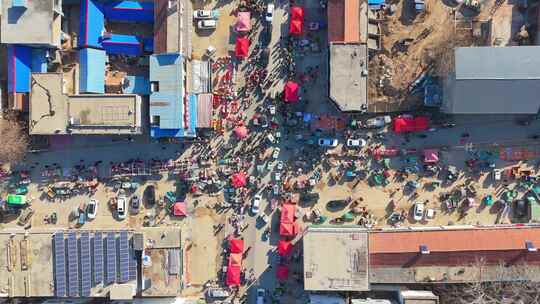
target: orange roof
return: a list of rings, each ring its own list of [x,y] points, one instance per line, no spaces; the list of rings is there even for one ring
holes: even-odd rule
[[[369,254],[386,253],[396,253],[419,252],[420,245],[426,245],[429,251],[434,252],[480,251],[518,250],[525,249],[525,241],[531,241],[536,248],[540,247],[540,228],[500,228],[496,229],[477,229],[425,231],[374,232],[369,234]]]
[[[359,16],[360,0],[329,0],[327,8],[328,20],[328,41],[333,42],[356,43],[360,42]]]

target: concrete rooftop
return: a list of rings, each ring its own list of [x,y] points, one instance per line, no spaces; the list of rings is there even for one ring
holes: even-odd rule
[[[367,231],[362,228],[339,228],[309,227],[303,238],[304,262],[304,286],[305,290],[345,291],[364,291],[369,289],[368,272],[368,238]]]
[[[329,45],[329,97],[337,106],[341,111],[348,112],[362,111],[367,105],[367,72],[368,68],[367,64],[367,49],[366,45],[354,44],[340,44],[334,43]]]

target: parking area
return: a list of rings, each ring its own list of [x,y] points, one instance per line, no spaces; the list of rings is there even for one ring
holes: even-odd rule
[[[193,20],[192,51],[192,57],[195,59],[201,59],[204,55],[208,47],[212,46],[216,49],[215,56],[220,57],[231,55],[230,52],[234,51],[233,31],[236,17],[233,11],[236,6],[233,2],[228,2],[212,0],[205,2],[197,2],[193,4],[193,11],[196,12],[199,10],[209,11],[213,16],[205,19],[197,18]],[[210,28],[204,29],[198,24],[207,21],[215,21],[216,21],[215,28]]]

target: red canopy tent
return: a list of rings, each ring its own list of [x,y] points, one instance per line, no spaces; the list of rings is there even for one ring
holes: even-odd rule
[[[247,183],[247,181],[245,173],[241,172],[239,172],[234,174],[233,174],[231,178],[231,181],[234,188],[238,188],[245,187]]]
[[[276,271],[276,278],[277,276],[278,280],[283,281],[287,280],[289,273],[289,268],[285,265],[279,265]]]
[[[292,252],[293,247],[290,241],[282,240],[280,240],[277,246],[278,254],[283,257],[286,256],[290,255]]]
[[[187,211],[186,204],[183,202],[176,202],[173,206],[173,215],[176,216],[185,216],[187,215]]]
[[[289,34],[299,36],[303,34],[303,21],[299,20],[291,20],[289,26]]]
[[[239,58],[244,58],[248,56],[249,46],[249,39],[246,37],[237,37],[236,40],[235,52],[235,56]]]
[[[242,253],[233,253],[235,254],[230,254],[229,258],[228,267],[230,267],[241,266],[242,262]]]
[[[229,251],[232,253],[243,253],[244,249],[244,241],[241,239],[230,239],[229,242]]]
[[[293,237],[297,234],[298,230],[297,224],[295,223],[282,223],[284,222],[280,223],[279,232],[281,236],[288,237]]]
[[[299,6],[292,6],[290,10],[291,18],[291,20],[299,20],[303,22],[304,18],[304,8]]]
[[[435,149],[425,149],[424,152],[424,162],[427,163],[435,163],[439,161],[438,151]]]
[[[229,286],[239,286],[240,284],[241,271],[241,267],[239,266],[231,266],[227,268],[226,285]]]
[[[237,17],[237,21],[235,27],[236,31],[239,32],[246,32],[250,30],[251,30],[251,24],[250,20],[251,16],[250,17],[250,12],[238,12]]]
[[[293,223],[294,221],[296,206],[292,204],[283,204],[283,205],[281,208],[281,213],[280,222],[283,223]]]
[[[393,124],[393,128],[394,132],[398,133],[411,132],[418,132],[427,130],[429,125],[429,119],[424,116],[419,116],[415,118],[407,116],[399,116],[394,119]]]
[[[248,127],[243,126],[239,126],[234,129],[234,132],[237,138],[241,139],[245,139],[247,136],[249,132],[247,128]]]
[[[299,86],[296,82],[292,81],[289,81],[285,84],[284,89],[284,101],[288,103],[298,102],[299,98],[298,94],[299,92]]]

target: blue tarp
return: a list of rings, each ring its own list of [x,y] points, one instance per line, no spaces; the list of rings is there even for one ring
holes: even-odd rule
[[[86,48],[79,51],[80,70],[79,89],[81,93],[104,93],[105,83],[105,68],[106,56],[105,51],[96,49]]]
[[[28,47],[19,45],[8,45],[8,92],[13,93],[28,93],[30,90],[30,77],[32,62],[32,49]]]
[[[151,2],[122,1],[121,1],[116,1],[105,4],[104,9],[105,18],[108,20],[118,21],[137,22],[154,23],[154,4]]]
[[[100,5],[97,1],[93,0],[81,0],[80,11],[80,25],[78,45],[80,48],[87,47],[101,48],[100,40],[104,29],[104,16]]]
[[[146,39],[131,35],[111,34],[110,38],[102,40],[102,45],[108,54],[128,55],[137,56],[142,55],[144,47],[143,40],[147,40]]]
[[[189,113],[188,120],[188,128],[186,136],[194,137],[196,136],[197,118],[197,110],[198,104],[197,99],[197,95],[193,94],[190,94],[189,99],[188,109]]]
[[[127,94],[131,94],[148,95],[150,94],[150,85],[148,77],[136,75],[135,76],[131,75],[129,75],[125,77],[127,81],[127,85],[124,89],[123,92]]]
[[[377,10],[381,9],[385,4],[385,0],[368,0],[368,5],[370,9]]]
[[[37,73],[47,72],[47,63],[46,52],[48,52],[44,49],[32,49],[32,60],[31,71]]]

